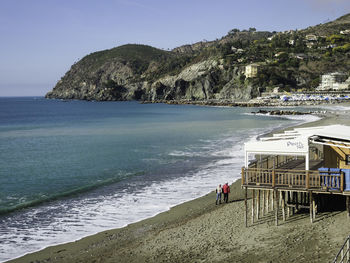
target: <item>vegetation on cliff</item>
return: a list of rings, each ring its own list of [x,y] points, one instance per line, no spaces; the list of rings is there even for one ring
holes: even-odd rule
[[[206,100],[210,99],[225,100],[243,100],[258,96],[261,91],[270,90],[277,86],[286,91],[313,89],[319,84],[321,74],[335,71],[350,72],[350,13],[334,21],[300,30],[293,30],[282,32],[257,32],[254,27],[247,30],[232,29],[222,38],[214,41],[204,42],[178,47],[171,51],[167,51],[144,45],[131,44],[89,54],[81,60],[73,65],[46,97],[53,98],[99,100]],[[257,76],[247,78],[244,73],[245,66],[254,63],[259,67]]]

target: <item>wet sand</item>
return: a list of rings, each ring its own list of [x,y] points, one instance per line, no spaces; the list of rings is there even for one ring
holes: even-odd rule
[[[317,214],[315,223],[311,224],[308,211],[301,212],[292,216],[286,221],[280,220],[279,226],[275,226],[273,211],[269,213],[253,224],[245,228],[244,221],[244,209],[243,192],[240,186],[241,182],[237,180],[232,186],[228,204],[215,205],[215,193],[212,192],[203,197],[184,203],[154,217],[127,226],[123,228],[106,231],[82,239],[78,241],[47,248],[43,250],[14,260],[9,262],[330,262],[340,248],[349,233],[350,223],[345,211],[330,211]],[[350,125],[349,117],[345,114],[339,113],[325,118],[314,123],[305,124],[301,126],[312,126],[338,124]],[[251,205],[249,200],[247,205]]]

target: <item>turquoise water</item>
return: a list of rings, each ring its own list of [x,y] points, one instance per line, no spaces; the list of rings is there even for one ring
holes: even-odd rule
[[[294,124],[303,120],[250,115],[252,108],[204,107],[186,105],[140,104],[133,102],[98,102],[46,100],[42,98],[0,98],[0,231],[2,235],[0,239],[0,261],[18,256],[52,244],[70,241],[103,230],[124,225],[161,212],[176,204],[202,195],[213,189],[219,183],[232,182],[239,177],[240,168],[243,164],[243,142],[275,128]]]

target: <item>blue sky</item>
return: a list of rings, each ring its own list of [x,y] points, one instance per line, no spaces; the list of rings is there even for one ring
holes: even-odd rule
[[[247,29],[254,26],[258,30],[278,31],[292,29],[298,29],[332,20],[350,12],[350,0],[238,0],[129,0],[0,0],[0,96],[41,96],[48,92],[70,67],[75,62],[89,53],[129,43],[140,43],[166,49],[203,40],[211,40],[222,37],[232,28]]]

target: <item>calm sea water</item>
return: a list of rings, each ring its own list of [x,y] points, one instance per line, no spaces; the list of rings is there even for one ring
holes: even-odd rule
[[[203,195],[214,189],[218,183],[232,182],[239,178],[240,168],[243,164],[243,142],[276,128],[295,124],[313,117],[303,117],[292,119],[250,115],[251,108],[204,107],[183,105],[141,104],[134,102],[97,102],[46,100],[42,98],[0,98],[0,261],[4,261],[51,245],[74,240],[107,229],[119,227],[152,216],[177,204]]]

